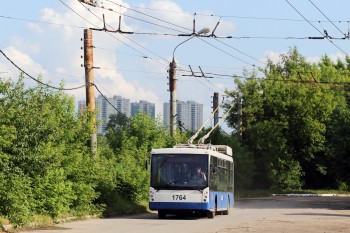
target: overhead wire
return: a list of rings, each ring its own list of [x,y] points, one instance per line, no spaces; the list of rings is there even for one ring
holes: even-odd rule
[[[62,24],[50,22],[35,20],[20,18],[16,17],[6,16],[0,15],[0,18],[10,19],[13,20],[17,20],[29,22],[44,24],[46,24],[58,26],[68,27],[73,28],[75,28],[82,29],[87,27],[80,26],[76,26],[72,25]]]
[[[122,5],[109,0],[107,0],[107,1],[115,4],[126,9],[132,10],[136,12],[147,16],[160,21],[165,22],[172,25],[173,26],[181,27],[182,28],[190,31],[191,29],[180,26],[177,25],[172,23],[144,13],[139,11],[137,11],[128,7],[126,7]],[[205,41],[206,43],[219,50],[227,54],[232,57],[250,65],[255,66],[231,54],[213,45],[208,42]],[[150,52],[156,56],[160,58],[165,60],[165,61],[169,62],[169,61],[161,57],[157,54],[152,51],[148,50],[148,49],[141,45],[137,42],[128,37],[127,37],[122,34],[124,37],[140,46],[144,49]],[[256,60],[260,62],[262,62],[257,59],[256,59],[249,55],[231,46],[229,46],[239,52]],[[102,21],[103,21],[102,19],[95,14],[89,10],[89,12],[93,13],[94,15]],[[108,10],[110,11],[117,12],[110,8]],[[85,5],[84,7],[88,9]],[[84,4],[82,3],[81,3],[82,5]]]
[[[138,11],[129,7],[124,6],[122,5],[109,0],[105,0],[107,1],[115,4],[126,9],[130,10],[135,12],[149,17],[153,19],[155,19],[160,21],[171,25],[177,27],[184,29],[188,31],[192,31],[190,30],[192,29],[188,28],[181,26],[178,25],[162,19],[160,19],[151,15],[149,15],[143,12]],[[178,32],[182,32],[184,31],[180,31]]]
[[[262,36],[232,36],[229,38],[234,39],[258,39],[279,40],[293,40],[293,39],[297,40],[310,39],[308,36],[302,37],[289,36],[285,37]],[[59,26],[66,27],[81,29],[85,29],[87,27],[85,26],[80,26],[64,24],[55,23],[51,22],[34,20],[8,16],[0,15],[0,18],[3,18],[13,20],[17,20],[30,22],[44,24]],[[134,32],[133,34],[147,35],[164,36],[178,36],[178,34],[161,33],[147,32]],[[330,21],[333,22],[346,22],[348,25],[350,21]],[[312,22],[319,22],[317,23],[325,22],[329,22],[327,21],[323,21],[317,20],[319,21],[309,21]],[[334,37],[331,39],[344,39],[342,38],[334,38]],[[305,22],[305,19],[301,21]]]
[[[78,13],[72,8],[67,4],[61,0],[59,0],[59,1],[74,13],[87,22],[96,27],[97,27],[96,25],[88,20],[84,17]]]
[[[152,61],[157,62],[157,63],[162,65],[164,66],[168,66],[168,64],[166,64],[154,59],[151,57],[149,57],[144,54],[141,55],[133,54],[125,52],[122,51],[109,49],[97,46],[93,46],[93,48],[94,48],[106,51],[113,52],[117,52],[122,54],[131,55],[129,56],[134,56],[146,59],[150,59]]]
[[[248,16],[230,15],[210,14],[196,12],[197,15],[202,16],[213,16],[225,18],[234,18],[243,19],[262,20],[282,21],[301,22],[305,22],[308,20],[302,19],[283,18],[269,17],[264,17]],[[154,11],[163,12],[173,13],[182,14],[193,15],[193,13],[191,12],[182,11],[168,10],[151,8],[147,7],[143,7],[132,5],[130,5],[130,9],[134,8],[139,9]],[[334,20],[331,22],[335,22],[346,23],[350,21],[350,20]],[[317,22],[321,22],[319,21],[321,20],[311,20],[309,21],[315,23]],[[321,21],[322,22],[330,22],[328,21]],[[112,2],[112,1],[107,0],[107,1]]]
[[[136,44],[140,47],[151,53],[156,56],[163,60],[168,61],[166,62],[170,62],[168,60],[160,56],[154,52],[148,49],[139,43],[133,40],[128,37],[127,37],[122,34],[121,34],[122,36],[128,40],[129,40]],[[82,3],[80,2],[81,5],[92,14],[101,21],[104,22],[103,19],[102,19],[94,13]],[[113,37],[119,41],[122,41],[118,39],[110,33],[106,33]],[[146,55],[134,48],[133,49],[137,51],[141,54]],[[127,45],[127,46],[132,48],[131,46],[126,44]],[[112,29],[113,27],[109,25]],[[122,42],[123,43],[125,44],[126,43]],[[98,28],[97,25],[96,27]]]
[[[66,88],[56,87],[43,82],[38,79],[35,78],[29,74],[24,70],[21,68],[12,60],[0,49],[0,53],[14,66],[24,74],[36,82],[44,86],[46,86],[50,88],[63,91],[67,91],[79,89],[84,87],[87,85],[83,85],[76,87],[70,88]]]
[[[96,84],[94,84],[95,89],[99,92],[99,93],[106,101],[109,105],[119,113],[123,115],[129,122],[130,120],[130,119],[126,114],[122,112],[112,104],[109,100],[100,90]]]
[[[343,35],[345,35],[344,32],[331,21],[319,8],[320,7],[318,7],[310,0],[308,1],[324,16],[337,30]]]
[[[61,0],[58,0],[69,9],[79,16],[84,20],[92,25],[97,28],[99,27],[93,23],[92,23],[79,14],[72,8]],[[106,33],[109,35],[125,45],[135,51],[141,54],[146,57],[146,55],[145,54],[122,41],[110,33]],[[82,6],[96,17],[102,21],[103,21],[102,19],[92,12],[80,2]],[[160,63],[163,65],[165,64]],[[156,61],[155,59],[154,61]]]
[[[147,71],[139,70],[123,69],[109,68],[99,67],[99,69],[104,70],[109,70],[124,71],[129,72],[142,73],[157,74],[163,74],[165,73],[157,72]]]
[[[235,56],[220,48],[206,41],[199,37],[197,38],[199,39],[210,46],[216,49],[217,49],[222,52],[242,62],[251,66],[255,67],[255,65],[244,60]]]
[[[266,63],[261,61],[258,59],[257,59],[242,51],[224,42],[223,42],[220,40],[216,38],[215,39],[215,40],[222,44],[223,44],[228,47],[229,47],[242,54],[256,61],[265,65],[266,65]]]
[[[299,11],[287,0],[285,0],[300,16],[304,19],[315,29],[325,38],[332,44],[346,55],[349,56],[348,54],[331,40],[330,39],[328,35],[327,36],[325,31],[325,34],[322,32],[315,26]]]
[[[130,18],[147,23],[153,25],[161,27],[178,32],[183,33],[185,32],[175,29],[162,25],[158,24],[145,20],[132,16],[129,15],[116,12],[114,9],[110,8],[108,8],[108,11],[116,13],[124,16]],[[124,6],[120,4],[115,3],[113,3],[117,5],[136,12],[147,16],[152,18],[169,24],[178,27],[185,28],[186,30],[190,30],[190,29],[183,27],[177,25],[172,23],[143,13]],[[142,32],[141,33],[137,32],[133,32],[132,34],[141,34],[160,35],[165,35],[178,36],[174,34],[169,34],[165,33],[161,34],[148,33]],[[102,19],[95,14],[87,7],[81,2],[79,3],[82,5],[89,11],[102,21],[104,21]],[[97,5],[96,8],[107,9],[103,7],[102,7]],[[109,25],[108,25],[108,26],[112,27]]]
[[[94,45],[93,47],[94,49],[98,49],[106,51],[113,52],[113,53],[116,52],[121,54],[125,54],[127,55],[139,57],[144,58],[148,58],[148,57],[144,55],[140,55],[124,52],[119,50],[115,50],[101,47],[97,46]]]

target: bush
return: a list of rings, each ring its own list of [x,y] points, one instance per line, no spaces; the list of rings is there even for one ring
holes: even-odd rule
[[[18,169],[14,169],[11,173],[4,174],[0,174],[0,213],[8,218],[13,225],[17,226],[21,226],[25,225],[30,222],[32,216],[32,212],[34,200],[32,194],[30,184],[31,186],[31,180],[27,177],[22,174]]]

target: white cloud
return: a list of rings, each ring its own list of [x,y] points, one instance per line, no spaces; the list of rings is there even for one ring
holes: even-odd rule
[[[269,59],[275,63],[282,62],[281,57],[282,55],[286,55],[288,53],[286,52],[282,52],[268,51],[264,53],[265,57],[265,62],[268,58]],[[336,63],[338,60],[339,58],[341,61],[345,61],[345,55],[339,52],[337,53],[328,55],[328,56],[332,62]],[[321,61],[321,57],[319,56],[307,56],[309,57],[305,57],[306,61],[310,63],[318,63]]]
[[[37,63],[27,54],[21,51],[16,49],[16,48],[11,46],[4,49],[4,53],[20,68],[35,78],[41,73],[44,77],[47,73],[47,72],[41,65]],[[13,71],[17,69],[13,67]]]
[[[28,23],[27,26],[30,31],[40,34],[43,34],[45,32],[41,26],[37,24],[33,23]]]
[[[345,55],[343,53],[337,52],[339,53],[329,55],[330,59],[334,62],[336,63],[338,60],[339,58],[341,61],[345,61]]]
[[[26,39],[22,37],[14,36],[12,36],[10,42],[11,45],[10,46],[26,53],[31,54],[37,54],[41,52],[41,47],[39,42],[37,41],[33,41]]]
[[[313,56],[309,57],[306,57],[306,61],[310,63],[316,63],[320,62],[321,58],[318,56]]]
[[[265,59],[264,58],[265,62],[269,59],[270,60],[274,63],[278,63],[282,61],[281,56],[287,54],[287,52],[279,52],[271,51],[267,51],[264,53]]]

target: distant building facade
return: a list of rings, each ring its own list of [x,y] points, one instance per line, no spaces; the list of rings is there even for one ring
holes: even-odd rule
[[[189,101],[185,102],[181,101],[177,101],[177,112],[176,121],[178,125],[180,124],[187,130],[196,132],[202,125],[203,123],[203,104],[196,103],[195,101]],[[164,103],[163,106],[163,120],[166,127],[170,127],[170,103]]]
[[[155,119],[155,104],[144,100],[142,100],[138,102],[132,102],[131,105],[131,116],[135,116],[138,112],[141,112],[148,115],[153,119]]]
[[[83,115],[86,109],[86,102],[85,100],[82,100],[78,101],[78,111],[79,115]]]
[[[120,96],[113,96],[113,98],[107,98],[107,100],[102,96],[100,94],[96,100],[97,119],[99,123],[97,128],[97,132],[100,134],[105,134],[106,132],[106,126],[109,120],[109,115],[114,114],[121,113],[128,117],[130,117],[130,99],[126,99]]]

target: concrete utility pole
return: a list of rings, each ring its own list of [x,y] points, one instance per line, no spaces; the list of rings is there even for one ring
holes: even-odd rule
[[[242,105],[242,100],[243,99],[239,98],[238,111],[238,120],[239,136],[241,143],[243,139],[243,122],[242,124],[243,118],[242,120],[243,116]]]
[[[170,135],[173,136],[174,136],[176,129],[176,117],[177,113],[176,109],[177,105],[176,100],[176,63],[174,58],[173,58],[171,63],[170,61],[169,77],[169,81],[170,101]]]
[[[176,49],[181,45],[190,40],[196,36],[200,36],[201,34],[205,34],[209,33],[210,29],[206,28],[204,28],[197,33],[195,31],[195,21],[193,21],[193,33],[189,34],[179,34],[179,36],[189,36],[191,37],[187,39],[178,44],[174,49],[173,52],[172,62],[170,62],[169,75],[169,81],[170,101],[170,136],[174,136],[176,129],[176,119],[177,115],[176,110],[177,106],[176,99],[176,70],[175,53]]]
[[[93,131],[91,137],[90,144],[91,152],[95,154],[97,150],[97,137],[96,128],[95,109],[95,105],[94,84],[93,61],[93,49],[92,30],[90,29],[84,29],[84,63],[85,71],[86,93],[86,106],[88,107],[92,117],[93,125]]]
[[[214,112],[216,108],[217,109],[219,104],[219,94],[218,92],[214,92],[213,101],[213,110]],[[218,123],[219,119],[219,111],[218,109],[214,114],[214,126]]]

